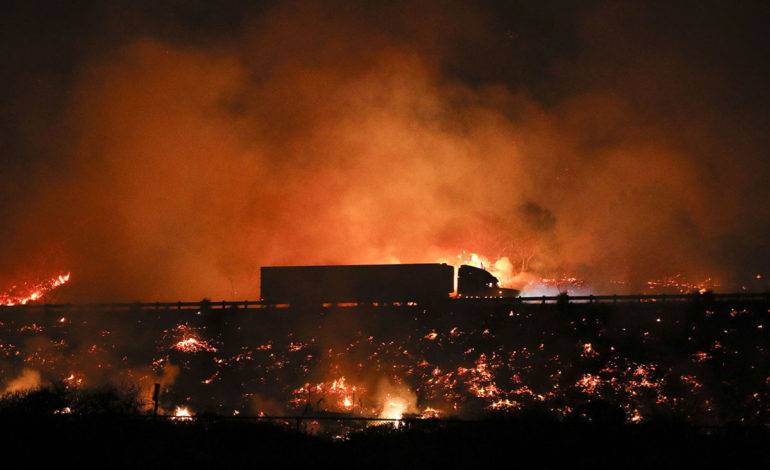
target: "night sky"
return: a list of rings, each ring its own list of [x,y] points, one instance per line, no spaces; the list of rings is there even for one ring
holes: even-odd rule
[[[453,261],[460,252],[477,253],[493,261],[505,257],[512,282],[565,273],[585,279],[600,292],[640,290],[648,280],[679,274],[695,281],[712,277],[727,291],[770,273],[770,3],[746,1],[580,2],[335,2],[139,1],[4,2],[0,28],[0,290],[19,281],[71,271],[73,281],[63,300],[217,298],[255,298],[259,265],[274,264],[361,263]]]

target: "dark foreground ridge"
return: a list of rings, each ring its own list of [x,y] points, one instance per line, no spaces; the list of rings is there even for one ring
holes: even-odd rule
[[[17,461],[42,464],[112,467],[223,468],[270,465],[327,467],[423,468],[490,467],[526,468],[698,468],[717,466],[725,468],[766,468],[770,463],[770,436],[766,428],[737,428],[699,429],[676,423],[649,423],[637,425],[598,425],[582,423],[557,423],[540,418],[522,417],[505,420],[446,425],[438,423],[404,429],[380,426],[352,434],[344,440],[311,435],[268,423],[197,418],[193,421],[176,421],[107,416],[71,417],[50,416],[31,418],[7,419],[3,421],[2,448]]]

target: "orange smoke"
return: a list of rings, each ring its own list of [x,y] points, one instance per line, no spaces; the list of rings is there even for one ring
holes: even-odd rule
[[[647,280],[682,272],[687,278],[728,277],[767,258],[765,222],[768,218],[766,175],[755,156],[763,154],[744,133],[751,116],[725,117],[717,105],[727,88],[674,47],[653,44],[628,52],[614,47],[650,40],[646,28],[621,27],[636,20],[622,9],[588,10],[571,21],[575,53],[546,64],[534,87],[522,78],[531,64],[514,62],[533,45],[500,25],[494,12],[466,6],[381,7],[377,15],[354,8],[326,8],[286,2],[246,19],[232,31],[200,42],[152,35],[132,37],[76,65],[58,127],[65,129],[50,157],[58,171],[39,177],[44,181],[15,217],[14,248],[6,249],[16,265],[24,266],[23,248],[61,243],[64,258],[80,281],[67,294],[76,300],[144,300],[194,298],[257,298],[257,267],[272,264],[422,262],[452,258],[466,249],[489,259],[505,282],[560,273],[597,282],[622,281],[625,290],[641,290]]]
[[[24,368],[19,376],[9,380],[5,385],[3,392],[3,394],[7,394],[31,391],[38,389],[42,383],[41,374],[37,371],[32,369]]]

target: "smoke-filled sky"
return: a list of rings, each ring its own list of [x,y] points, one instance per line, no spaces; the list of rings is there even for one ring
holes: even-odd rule
[[[514,1],[510,2],[382,2],[98,1],[10,2],[0,20],[0,220],[0,287],[24,278],[72,271],[69,300],[160,300],[257,297],[258,266],[270,264],[429,262],[452,258],[464,250],[493,259],[508,256],[515,272],[537,275],[571,273],[597,284],[620,279],[630,290],[647,280],[679,273],[696,280],[711,276],[730,287],[770,267],[770,6],[765,2]]]

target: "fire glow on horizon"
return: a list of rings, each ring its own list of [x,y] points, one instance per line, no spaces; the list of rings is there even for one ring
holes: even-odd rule
[[[30,285],[26,284],[16,285],[12,286],[7,292],[0,294],[0,305],[6,306],[23,305],[40,300],[49,292],[68,283],[71,277],[71,273],[63,273],[55,276],[45,281]]]
[[[589,280],[581,278],[574,274],[561,273],[553,275],[542,276],[531,272],[519,271],[507,256],[502,256],[495,258],[486,257],[474,252],[464,251],[457,255],[454,262],[449,262],[443,258],[438,261],[455,265],[456,268],[463,264],[485,269],[498,279],[501,287],[508,287],[521,290],[521,296],[551,296],[560,294],[565,292],[572,295],[607,294],[626,293],[626,281],[612,280],[608,282],[610,291],[596,293]],[[646,281],[644,290],[638,293],[660,293],[687,294],[695,292],[703,293],[720,288],[720,283],[709,277],[701,281],[689,281],[680,272],[670,276]],[[763,278],[762,274],[756,274],[753,279],[760,282]]]

